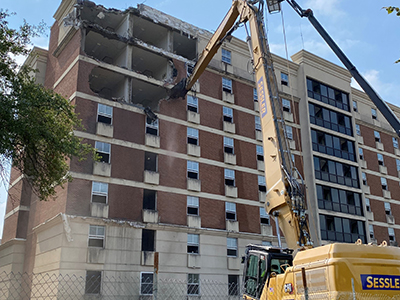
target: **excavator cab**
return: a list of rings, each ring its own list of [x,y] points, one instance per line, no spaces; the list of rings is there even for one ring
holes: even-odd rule
[[[279,248],[269,246],[251,245],[246,246],[246,254],[244,258],[244,271],[243,275],[244,287],[244,295],[256,299],[260,299],[265,284],[268,284],[271,277],[284,273],[287,267],[292,266],[293,261],[292,250]]]

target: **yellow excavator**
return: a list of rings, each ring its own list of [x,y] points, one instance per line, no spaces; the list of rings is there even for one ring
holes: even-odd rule
[[[245,26],[247,34],[247,41],[252,61],[259,102],[263,139],[266,184],[267,188],[265,210],[274,217],[285,238],[288,248],[250,245],[245,248],[243,280],[244,284],[243,298],[250,299],[400,299],[400,248],[388,246],[385,241],[381,245],[363,244],[359,239],[355,244],[335,243],[317,247],[313,246],[308,225],[305,189],[300,176],[293,165],[285,131],[285,123],[271,56],[264,28],[264,0],[233,0],[231,8],[199,57],[190,76],[172,88],[170,94],[172,98],[184,97],[196,82],[224,41],[230,38],[233,32],[241,25]],[[302,18],[306,16],[382,113],[398,134],[400,133],[400,122],[390,109],[365,80],[318,22],[310,9],[304,10],[293,0],[286,0]],[[282,0],[267,0],[267,7],[270,13],[280,10]]]

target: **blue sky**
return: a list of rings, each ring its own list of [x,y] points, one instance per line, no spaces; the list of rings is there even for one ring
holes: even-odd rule
[[[345,0],[297,0],[300,6],[313,9],[315,16],[354,64],[384,100],[394,104],[400,106],[400,94],[397,90],[400,86],[400,64],[393,63],[400,57],[400,38],[399,34],[400,18],[393,15],[387,15],[386,11],[382,9],[383,6],[400,5],[399,1]],[[286,58],[283,28],[285,29],[289,57],[298,51],[304,49],[335,63],[341,66],[339,61],[310,24],[307,19],[301,19],[287,3],[283,3],[283,19],[281,14],[267,15],[266,20],[269,41],[272,52]],[[123,0],[99,0],[95,2],[109,8],[125,9],[131,6],[135,7],[139,3],[143,3],[201,28],[211,31],[216,29],[230,7],[231,0],[145,0],[138,2],[130,2]],[[50,27],[54,21],[52,17],[61,2],[60,0],[14,0],[3,3],[2,8],[18,14],[9,18],[10,27],[18,27],[25,18],[29,24],[37,24],[43,19]],[[34,39],[35,46],[47,48],[48,44],[48,35]],[[4,210],[6,198],[3,186],[0,190],[0,212]],[[239,30],[236,35],[240,38],[244,38],[244,32]],[[2,226],[3,214],[0,213],[0,229]]]

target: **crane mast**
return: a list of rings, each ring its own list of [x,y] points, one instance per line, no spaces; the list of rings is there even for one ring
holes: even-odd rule
[[[252,60],[260,107],[260,115],[263,138],[264,158],[266,169],[265,173],[267,190],[265,208],[268,213],[276,218],[285,237],[288,247],[294,249],[311,247],[312,245],[306,213],[306,204],[304,184],[295,178],[296,169],[293,164],[291,154],[286,135],[282,106],[272,61],[272,56],[270,52],[267,39],[265,34],[263,13],[264,9],[264,1],[234,0],[230,9],[218,28],[201,54],[190,77],[185,79],[171,90],[171,97],[184,97],[203,72],[226,38],[241,24],[249,24],[251,37],[247,39]]]

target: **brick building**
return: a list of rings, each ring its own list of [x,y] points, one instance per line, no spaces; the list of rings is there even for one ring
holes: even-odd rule
[[[155,252],[159,252],[160,276],[185,280],[199,276],[220,281],[239,282],[241,272],[240,257],[248,243],[277,244],[276,227],[264,211],[265,187],[262,136],[253,75],[248,72],[249,53],[246,43],[235,38],[223,45],[186,99],[165,100],[167,90],[187,74],[212,34],[144,5],[122,11],[107,9],[88,1],[63,0],[54,17],[56,21],[51,29],[49,50],[35,48],[26,63],[38,68],[37,81],[63,95],[73,103],[86,129],[75,134],[97,148],[102,158],[100,162],[72,160],[70,166],[73,181],[60,190],[56,201],[41,202],[33,195],[22,177],[13,170],[10,181],[10,192],[0,253],[3,258],[0,270],[23,272],[112,276],[121,273],[144,277],[152,272]],[[275,70],[280,90],[292,158],[307,184],[310,225],[314,241],[318,244],[335,241],[352,242],[360,238],[365,242],[390,241],[394,246],[400,235],[400,206],[396,195],[400,195],[400,152],[397,139],[393,131],[364,93],[350,87],[351,78],[348,71],[306,51],[300,51],[292,56],[292,62],[273,55]],[[158,115],[158,122],[151,122],[142,108],[149,107]],[[400,108],[391,106],[398,114]]]

